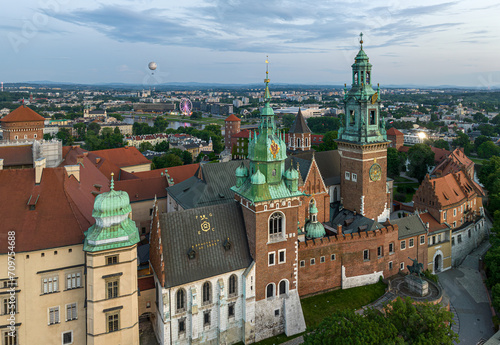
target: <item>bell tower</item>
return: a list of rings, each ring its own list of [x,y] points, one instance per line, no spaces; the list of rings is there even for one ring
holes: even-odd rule
[[[341,195],[344,209],[358,212],[368,218],[384,222],[390,215],[390,208],[387,195],[387,149],[389,142],[386,135],[385,122],[379,118],[380,114],[380,86],[375,91],[372,87],[371,80],[372,67],[366,54],[363,49],[363,34],[360,33],[360,49],[352,66],[352,85],[350,90],[344,89],[344,106],[345,112],[343,120],[343,125],[339,130],[337,139],[341,165]]]

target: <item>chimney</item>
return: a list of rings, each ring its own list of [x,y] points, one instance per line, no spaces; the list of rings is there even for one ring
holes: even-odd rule
[[[43,157],[36,160],[35,161],[35,182],[36,184],[40,184],[42,176],[43,170],[45,167],[46,169],[46,158],[43,158]]]
[[[78,155],[77,158],[77,164],[79,164],[83,165],[84,156],[82,155]]]
[[[4,160],[3,158],[0,158],[0,170],[3,170]]]
[[[80,182],[80,165],[76,164],[78,165],[69,165],[65,166],[65,167],[68,177],[70,177],[73,175],[78,182]]]
[[[342,226],[343,225],[339,224],[337,226],[337,234],[338,236],[343,235],[342,230]]]

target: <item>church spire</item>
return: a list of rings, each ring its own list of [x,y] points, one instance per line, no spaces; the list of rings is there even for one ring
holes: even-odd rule
[[[264,101],[268,103],[268,101],[269,103],[271,98],[269,90],[269,81],[270,83],[269,74],[269,68],[268,70],[269,65],[268,56],[266,56],[266,77],[264,80],[265,84],[266,84],[264,97]]]

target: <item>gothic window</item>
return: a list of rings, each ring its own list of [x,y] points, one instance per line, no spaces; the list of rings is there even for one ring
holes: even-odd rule
[[[203,285],[203,291],[202,302],[205,306],[205,304],[209,304],[211,301],[211,286],[210,282],[205,282]]]
[[[275,212],[270,216],[269,221],[269,240],[272,241],[277,241],[283,239],[284,235],[284,217],[283,213],[279,212]]]
[[[355,114],[354,110],[350,110],[350,119],[349,123],[352,125],[356,124],[355,123]]]
[[[300,147],[300,138],[298,138],[297,141],[297,147]]]
[[[176,307],[177,313],[184,311],[186,307],[186,293],[184,289],[180,289],[177,291],[176,298]]]
[[[230,276],[229,281],[229,296],[235,296],[237,293],[237,278],[234,274]]]
[[[307,148],[308,144],[308,138],[305,138],[305,145]]]
[[[274,285],[275,284],[271,283],[267,285],[266,290],[266,298],[270,298],[274,297]]]
[[[358,74],[359,73],[355,72],[354,77],[354,84],[358,84]]]
[[[287,280],[282,280],[279,284],[279,295],[281,296],[287,294]]]
[[[371,110],[370,113],[370,125],[375,125],[376,123],[376,112],[375,110]]]

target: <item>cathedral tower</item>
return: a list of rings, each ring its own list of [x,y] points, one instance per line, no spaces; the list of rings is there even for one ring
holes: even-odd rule
[[[347,86],[344,91],[344,102],[345,112],[342,126],[338,134],[338,148],[341,159],[341,195],[344,208],[358,212],[369,218],[384,222],[390,215],[387,193],[387,147],[389,143],[387,139],[384,120],[380,120],[380,87],[375,91],[371,84],[371,73],[372,67],[366,54],[363,49],[363,42],[361,33],[361,47],[352,66],[352,87],[347,93]]]
[[[288,133],[289,137],[289,151],[309,151],[311,148],[311,131],[308,126],[300,109],[300,107],[298,113]]]
[[[297,289],[298,264],[297,249],[297,235],[298,213],[303,193],[298,190],[299,174],[293,166],[285,166],[286,154],[286,145],[283,133],[277,129],[273,110],[270,105],[269,79],[266,71],[265,103],[260,115],[261,119],[258,132],[250,135],[248,147],[249,170],[243,165],[236,170],[237,185],[231,188],[235,193],[235,198],[242,208],[250,251],[255,263],[255,283],[251,285],[255,290],[256,301],[255,310],[255,341],[285,332],[288,336],[305,331],[305,324]]]
[[[111,182],[111,190],[96,197],[92,214],[97,222],[85,232],[84,249],[86,255],[87,279],[86,283],[87,293],[87,344],[92,345],[124,344],[139,345],[137,271],[137,244],[140,240],[138,230],[134,222],[129,217],[131,209],[128,193],[121,191],[114,191],[113,176]]]

